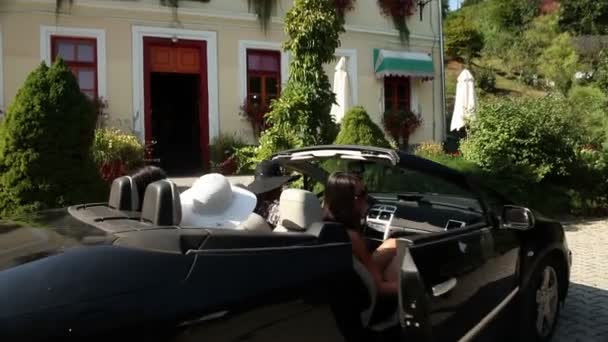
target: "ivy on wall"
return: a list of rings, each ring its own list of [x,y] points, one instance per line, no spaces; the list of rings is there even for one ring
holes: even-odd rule
[[[416,7],[420,7],[422,13],[422,9],[430,0],[377,0],[377,3],[380,8],[382,14],[388,17],[391,17],[395,28],[398,30],[400,39],[403,43],[409,41],[409,29],[407,25],[406,19],[416,11]],[[266,32],[273,12],[277,6],[277,0],[248,0],[248,9],[253,11],[256,15],[263,31]],[[340,17],[344,17],[345,12],[353,9],[355,5],[355,0],[330,0],[333,6]],[[176,10],[179,6],[180,0],[159,0],[161,5],[170,7]],[[63,6],[67,3],[71,6],[75,0],[56,0],[56,13],[58,14]],[[210,0],[190,0],[205,3],[210,2]],[[137,1],[135,0],[121,0],[124,1]],[[174,16],[178,15],[174,11]]]
[[[259,22],[263,31],[266,32],[273,12],[276,6],[276,0],[248,0],[248,4],[249,10],[253,10],[256,14]]]

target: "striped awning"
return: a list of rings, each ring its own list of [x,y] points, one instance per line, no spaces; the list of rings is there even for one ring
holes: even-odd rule
[[[431,55],[426,53],[410,52],[394,51],[382,49],[374,49],[373,54],[374,69],[377,77],[380,78],[387,76],[402,76],[426,78],[432,78],[435,76],[433,62]]]

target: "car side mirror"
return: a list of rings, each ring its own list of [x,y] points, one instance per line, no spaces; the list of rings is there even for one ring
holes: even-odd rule
[[[501,227],[505,229],[527,230],[532,229],[535,225],[535,219],[533,214],[531,210],[527,208],[523,207],[508,205],[504,205],[501,218]]]

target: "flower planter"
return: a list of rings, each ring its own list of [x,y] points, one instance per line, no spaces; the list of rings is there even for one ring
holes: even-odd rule
[[[233,155],[221,163],[219,165],[219,172],[224,175],[232,175],[236,173],[237,169],[237,164],[236,159]]]
[[[409,111],[385,111],[383,118],[383,123],[385,131],[399,144],[403,147],[407,147],[409,143],[409,139],[411,135],[422,123],[422,119],[415,114]]]
[[[103,163],[100,170],[101,176],[104,181],[111,183],[115,179],[121,176],[126,175],[127,171],[127,168],[125,163],[119,160],[114,160],[116,161],[111,161]]]

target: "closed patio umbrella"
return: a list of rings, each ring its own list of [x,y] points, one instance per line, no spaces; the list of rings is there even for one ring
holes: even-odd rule
[[[465,119],[473,118],[476,105],[476,100],[474,86],[474,79],[471,73],[465,68],[460,74],[457,80],[457,84],[454,109],[453,115],[452,117],[450,131],[458,130],[465,126]]]
[[[335,68],[333,87],[333,91],[336,95],[336,104],[332,105],[330,113],[334,118],[337,123],[340,123],[346,112],[351,106],[351,100],[349,78],[347,70],[346,59],[345,57],[341,57],[338,62]]]

